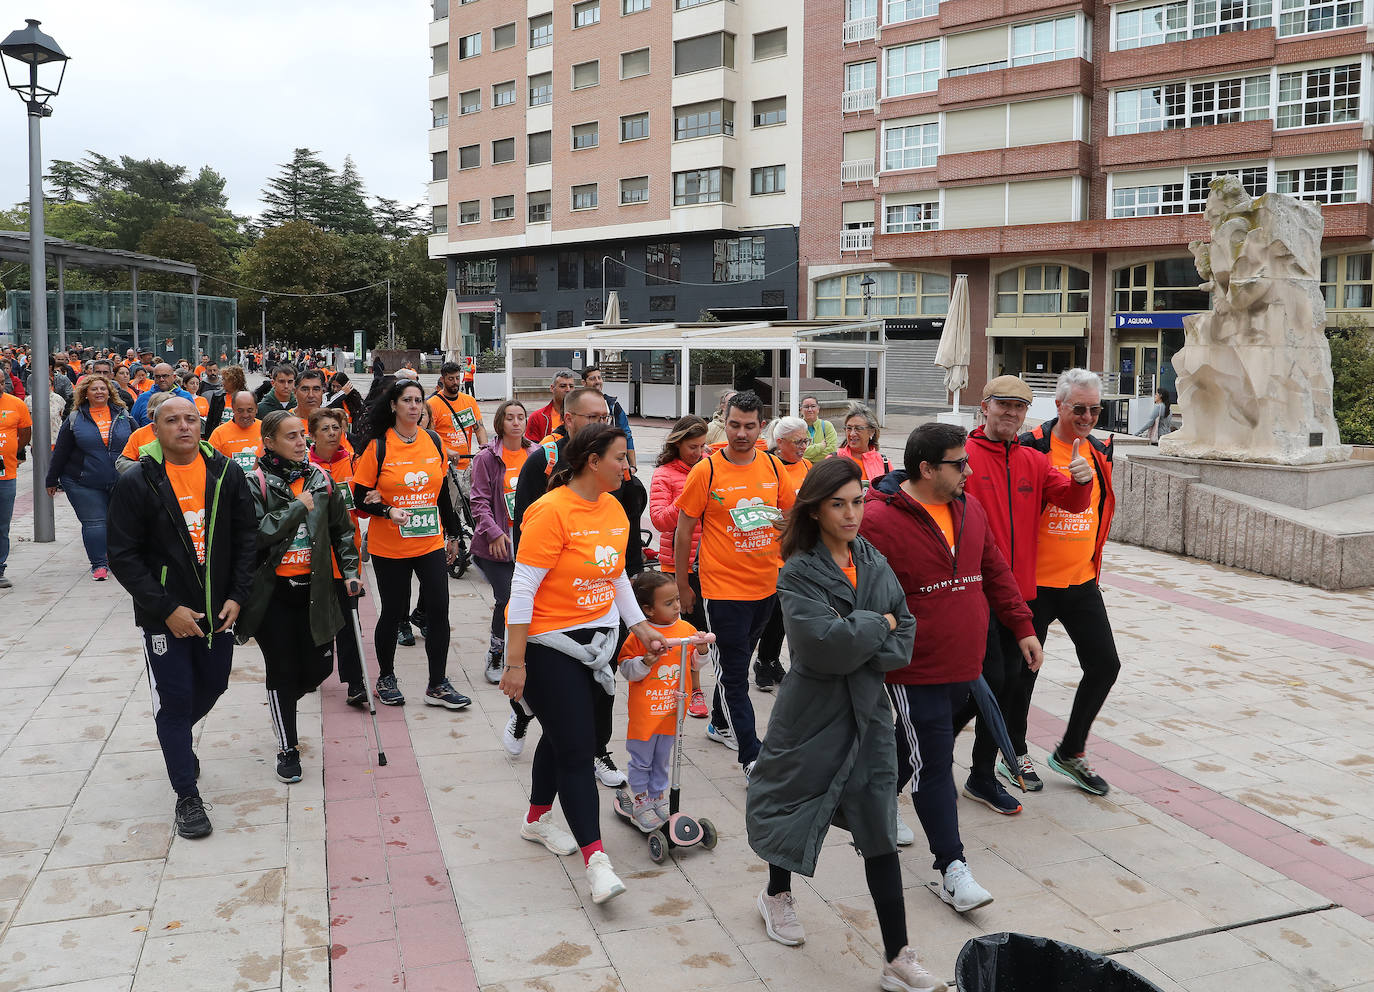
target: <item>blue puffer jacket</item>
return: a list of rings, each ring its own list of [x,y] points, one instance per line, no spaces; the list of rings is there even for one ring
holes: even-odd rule
[[[49,487],[75,483],[85,487],[109,490],[119,478],[115,468],[116,460],[135,428],[130,416],[125,412],[113,407],[108,443],[102,440],[99,428],[91,416],[87,404],[74,410],[62,424],[57,437],[45,484]]]

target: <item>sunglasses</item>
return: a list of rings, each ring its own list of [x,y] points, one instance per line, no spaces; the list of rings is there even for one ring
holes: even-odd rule
[[[961,474],[968,465],[969,459],[966,455],[964,458],[953,460],[942,460],[934,462],[935,465],[954,465]]]
[[[1093,416],[1098,416],[1103,408],[1101,404],[1095,405],[1076,404],[1070,407],[1071,413],[1076,417],[1081,417],[1090,412]]]

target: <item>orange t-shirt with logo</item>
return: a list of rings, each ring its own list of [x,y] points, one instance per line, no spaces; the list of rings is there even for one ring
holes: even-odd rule
[[[255,420],[250,428],[241,428],[235,421],[231,420],[218,426],[212,431],[208,440],[210,445],[231,460],[235,461],[245,473],[251,472],[256,467],[257,457],[262,452],[261,431],[261,421]]]
[[[640,681],[629,681],[627,739],[647,742],[653,735],[676,736],[677,693],[692,693],[692,663],[696,648],[687,646],[687,664],[684,669],[681,647],[674,647],[658,658],[648,675]],[[666,639],[687,638],[697,634],[696,627],[680,617],[675,623],[665,626],[650,624]],[[621,661],[645,656],[647,649],[633,632],[627,639],[618,656]]]
[[[369,553],[386,558],[417,557],[443,548],[444,540],[437,509],[440,490],[446,479],[446,458],[423,429],[418,431],[414,441],[407,443],[393,429],[388,431],[386,447],[386,464],[378,468],[375,442],[370,443],[355,463],[353,479],[356,483],[378,490],[385,505],[418,511],[423,508],[431,511],[403,528],[386,516],[369,516]]]
[[[950,503],[936,504],[928,504],[918,501],[939,527],[949,549],[953,550],[956,539],[954,529],[952,509]]]
[[[112,418],[110,407],[106,404],[101,405],[89,404],[88,411],[100,432],[103,443],[108,445]]]
[[[177,498],[183,519],[196,552],[198,562],[204,565],[206,556],[205,531],[205,512],[206,469],[204,460],[197,454],[189,465],[176,465],[164,460],[164,466],[173,491]]]
[[[702,519],[699,553],[701,592],[706,599],[757,601],[775,593],[779,566],[778,532],[763,515],[749,508],[759,506],[785,511],[795,503],[795,489],[781,462],[762,452],[756,452],[751,463],[738,467],[719,452],[699,461],[690,471],[676,505],[689,516]]]
[[[302,520],[287,550],[275,570],[277,576],[288,577],[309,575],[311,568],[311,558],[310,537],[306,521]],[[289,483],[293,495],[298,496],[304,491],[305,479],[301,478]]]
[[[131,380],[130,384],[130,388],[136,395],[140,395],[154,387],[155,382],[151,379],[146,379],[141,382]]]
[[[193,396],[193,402],[197,409],[199,415],[202,419],[208,416],[209,410],[209,401],[206,397],[199,395]]]
[[[20,430],[32,427],[31,415],[26,404],[11,393],[0,393],[0,480],[11,480],[17,477],[18,434]]]
[[[139,448],[155,439],[154,427],[151,423],[134,430],[121,453],[122,457],[137,461],[140,456]]]
[[[529,452],[523,445],[515,450],[509,450],[502,444],[498,448],[504,468],[503,479],[503,493],[508,519],[513,520],[514,515],[515,491],[519,474],[528,457]]]
[[[555,488],[533,503],[525,512],[517,563],[548,570],[536,594],[528,633],[532,635],[584,625],[610,613],[614,599],[614,581],[623,571],[630,524],[619,502],[604,492],[594,501],[585,500],[565,485]]]
[[[359,520],[360,515],[354,507],[351,484],[353,476],[353,460],[349,457],[344,457],[327,464],[312,460],[313,464],[331,476],[349,511],[353,526],[353,541],[355,549],[360,549],[361,541]],[[336,554],[333,558],[333,573],[335,579],[342,579]]]
[[[794,490],[799,490],[811,466],[810,462],[804,458],[792,463],[783,463],[786,474],[790,477]]]
[[[456,400],[438,395],[431,396],[427,401],[431,413],[432,427],[442,438],[447,450],[456,451],[465,457],[459,462],[461,468],[466,466],[471,449],[470,441],[481,418],[480,408],[475,400],[467,394],[460,393]]]
[[[1041,516],[1038,537],[1036,571],[1037,585],[1052,588],[1064,588],[1085,583],[1097,577],[1093,561],[1099,520],[1098,513],[1101,491],[1098,475],[1094,470],[1089,508],[1081,513],[1070,513],[1052,504],[1047,505]],[[1050,433],[1051,450],[1048,455],[1051,466],[1062,474],[1069,476],[1068,466],[1072,458],[1072,446]],[[1091,452],[1084,455],[1091,460]]]

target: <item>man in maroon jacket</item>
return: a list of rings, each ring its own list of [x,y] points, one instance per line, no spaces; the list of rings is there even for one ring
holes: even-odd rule
[[[575,386],[575,375],[572,371],[564,370],[555,374],[550,385],[551,399],[550,403],[532,413],[527,420],[525,436],[537,444],[556,431],[563,421],[564,401]]]
[[[1033,395],[1024,381],[1010,374],[989,380],[983,391],[982,409],[986,424],[970,433],[967,447],[970,471],[965,492],[978,500],[986,512],[993,537],[1012,570],[1023,598],[1028,602],[1035,600],[1037,539],[1042,511],[1051,504],[1075,514],[1087,509],[1092,492],[1093,469],[1088,459],[1077,453],[1069,463],[1069,477],[1054,470],[1043,453],[1017,442]],[[983,673],[1006,718],[1013,741],[1022,749],[1017,758],[1027,791],[1038,791],[1044,787],[1024,746],[1027,680],[1022,679],[1023,659],[1013,634],[994,617],[990,618]],[[995,780],[994,760],[1007,780],[1014,782],[1018,771],[998,760],[996,743],[980,718],[976,726],[970,775],[963,794],[1004,815],[1019,812],[1020,804]],[[978,712],[971,700],[955,718],[956,733]]]
[[[964,431],[952,425],[926,423],[912,432],[905,446],[903,472],[892,472],[868,490],[860,533],[887,557],[904,589],[919,632],[909,666],[887,674],[887,688],[897,715],[898,772],[899,788],[914,776],[913,801],[935,859],[933,866],[943,874],[941,897],[961,913],[990,902],[993,897],[975,881],[967,865],[959,832],[953,769],[953,716],[970,696],[970,685],[981,673],[990,606],[1015,636],[1026,664],[1035,671],[1043,660],[1030,613],[1008,565],[996,545],[981,504],[962,495],[969,470]]]

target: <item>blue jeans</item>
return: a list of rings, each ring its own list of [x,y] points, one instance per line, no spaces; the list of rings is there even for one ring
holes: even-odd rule
[[[0,480],[0,575],[3,575],[7,561],[10,548],[10,529],[17,488],[17,479]]]
[[[92,569],[108,566],[107,554],[106,521],[109,503],[109,489],[89,487],[68,480],[62,482],[62,489],[76,514],[81,525],[83,543]]]

